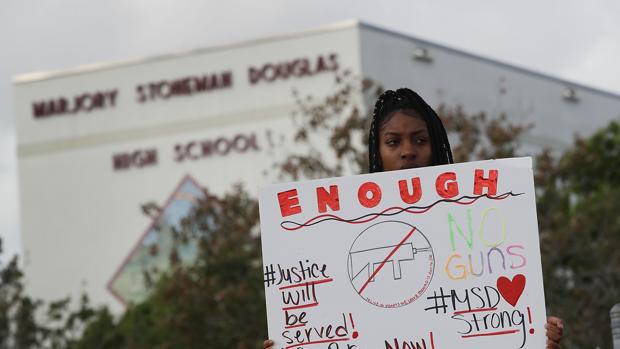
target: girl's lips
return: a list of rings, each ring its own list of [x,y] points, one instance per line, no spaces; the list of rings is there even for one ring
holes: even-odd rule
[[[403,169],[408,169],[422,167],[415,163],[408,163],[403,165],[399,168],[402,170]]]

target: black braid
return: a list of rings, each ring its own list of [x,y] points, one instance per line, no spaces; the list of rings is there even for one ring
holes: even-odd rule
[[[450,164],[454,162],[449,142],[444,126],[434,110],[415,92],[407,88],[400,88],[395,91],[391,90],[387,90],[379,96],[374,109],[369,134],[369,172],[380,172],[384,170],[381,162],[379,151],[379,131],[381,127],[396,112],[401,111],[409,115],[413,111],[425,120],[431,142],[432,158],[432,165]]]

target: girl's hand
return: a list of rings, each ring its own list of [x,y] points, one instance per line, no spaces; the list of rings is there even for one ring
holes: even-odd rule
[[[263,342],[263,348],[266,349],[273,349],[274,342],[272,340],[268,339]]]
[[[560,342],[563,335],[563,322],[560,318],[553,316],[549,316],[547,319],[547,324],[545,325],[547,338],[546,347],[548,349],[560,349]]]

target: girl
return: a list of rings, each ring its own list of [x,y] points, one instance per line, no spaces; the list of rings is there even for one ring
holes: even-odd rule
[[[394,91],[389,89],[380,95],[375,105],[372,121],[369,133],[369,173],[447,164],[453,163],[452,153],[445,129],[441,121],[433,109],[415,92],[406,88],[401,88]],[[563,321],[556,317],[548,317],[546,327],[547,339],[547,349],[559,349],[559,343],[563,333]],[[265,349],[272,348],[274,343],[270,340],[266,340],[263,344]]]

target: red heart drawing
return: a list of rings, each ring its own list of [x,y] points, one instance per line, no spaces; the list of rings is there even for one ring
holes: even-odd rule
[[[506,277],[502,276],[497,279],[497,288],[503,298],[510,304],[514,307],[517,303],[524,290],[526,279],[523,274],[518,274],[513,277],[512,281]]]

